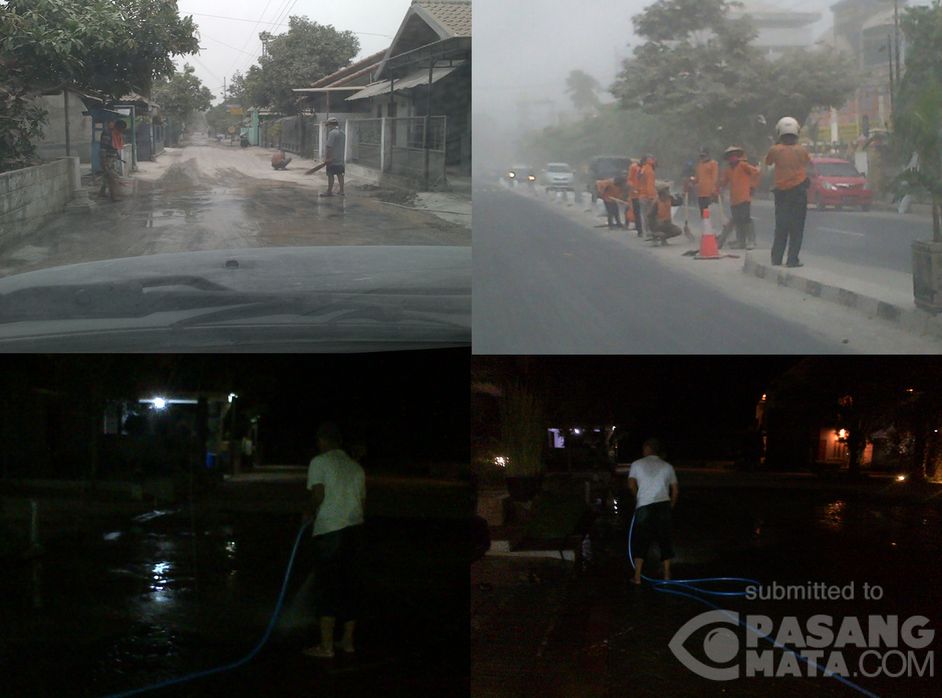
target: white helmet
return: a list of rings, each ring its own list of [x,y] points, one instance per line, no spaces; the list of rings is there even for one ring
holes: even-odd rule
[[[779,137],[788,134],[797,136],[800,130],[800,126],[797,120],[792,117],[784,117],[779,120],[776,126],[776,132]]]

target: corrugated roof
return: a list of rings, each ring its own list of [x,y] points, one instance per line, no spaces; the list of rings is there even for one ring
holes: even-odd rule
[[[450,37],[472,37],[472,5],[471,0],[414,0],[413,7],[438,24]]]
[[[428,83],[429,72],[426,68],[414,72],[403,78],[395,80],[392,90],[397,92],[401,90],[413,88]],[[376,96],[390,92],[390,80],[384,80],[370,85],[346,99],[351,101]],[[452,67],[434,68],[432,78],[433,83],[445,77],[459,66],[450,66]]]

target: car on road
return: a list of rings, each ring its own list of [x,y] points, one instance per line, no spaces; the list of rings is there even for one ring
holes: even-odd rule
[[[548,163],[544,169],[540,172],[539,182],[545,187],[546,191],[573,191],[574,173],[571,167],[567,163],[555,162],[553,163]]]
[[[528,165],[514,165],[508,168],[505,176],[508,182],[513,183],[526,183],[533,185],[536,181],[535,168]]]
[[[865,176],[850,162],[844,159],[823,157],[812,157],[811,185],[809,191],[809,201],[819,209],[824,209],[830,205],[840,209],[845,206],[858,206],[864,211],[870,210],[873,199],[873,192],[869,187]]]
[[[631,163],[631,159],[627,157],[615,156],[596,156],[589,161],[587,174],[586,191],[591,195],[593,204],[597,197],[596,182],[599,180],[612,178],[620,174],[627,176]]]

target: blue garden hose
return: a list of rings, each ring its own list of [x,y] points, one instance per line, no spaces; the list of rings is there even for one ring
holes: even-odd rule
[[[107,695],[103,698],[123,698],[127,696],[132,696],[192,681],[201,678],[240,668],[255,658],[269,639],[275,627],[283,606],[291,573],[297,552],[305,530],[312,525],[313,520],[304,523],[298,531],[294,545],[289,559],[281,589],[267,628],[257,645],[244,657],[232,663],[209,669],[192,673],[139,688]]]
[[[767,641],[777,648],[789,652],[805,664],[814,666],[821,674],[832,678],[870,698],[879,698],[879,696],[839,674],[830,672],[823,666],[788,647],[744,621],[739,616],[719,606],[703,596],[743,597],[746,593],[745,589],[738,591],[720,591],[704,588],[700,584],[743,584],[747,586],[762,586],[757,580],[737,577],[714,577],[668,580],[660,580],[648,577],[642,574],[641,578],[652,585],[655,591],[692,599],[724,614],[740,626]],[[633,571],[635,566],[631,543],[635,518],[633,514],[628,533],[628,555]]]
[[[700,585],[707,584],[761,586],[759,581],[747,578],[733,577],[713,577],[686,579],[661,580],[652,578],[642,574],[641,578],[652,585],[656,591],[668,591],[667,587],[677,587],[686,588],[698,593],[712,596],[731,597],[745,596],[746,590],[733,590],[727,591],[704,588]],[[633,570],[635,566],[631,543],[635,518],[633,514],[628,533],[628,557]]]

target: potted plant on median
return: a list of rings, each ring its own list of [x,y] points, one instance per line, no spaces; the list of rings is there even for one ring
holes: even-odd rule
[[[936,0],[931,6],[909,8],[904,14],[902,25],[907,42],[906,68],[895,110],[895,129],[900,152],[910,159],[907,167],[897,178],[897,186],[903,182],[927,192],[931,198],[933,225],[932,241],[916,241],[912,243],[914,295],[916,306],[934,313],[942,312],[942,56],[937,49],[942,37],[942,4]]]
[[[544,468],[543,455],[545,435],[542,408],[538,399],[530,390],[522,385],[516,384],[506,390],[500,407],[501,425],[501,439],[505,455],[505,479],[510,497],[516,501],[531,501],[541,489]]]

